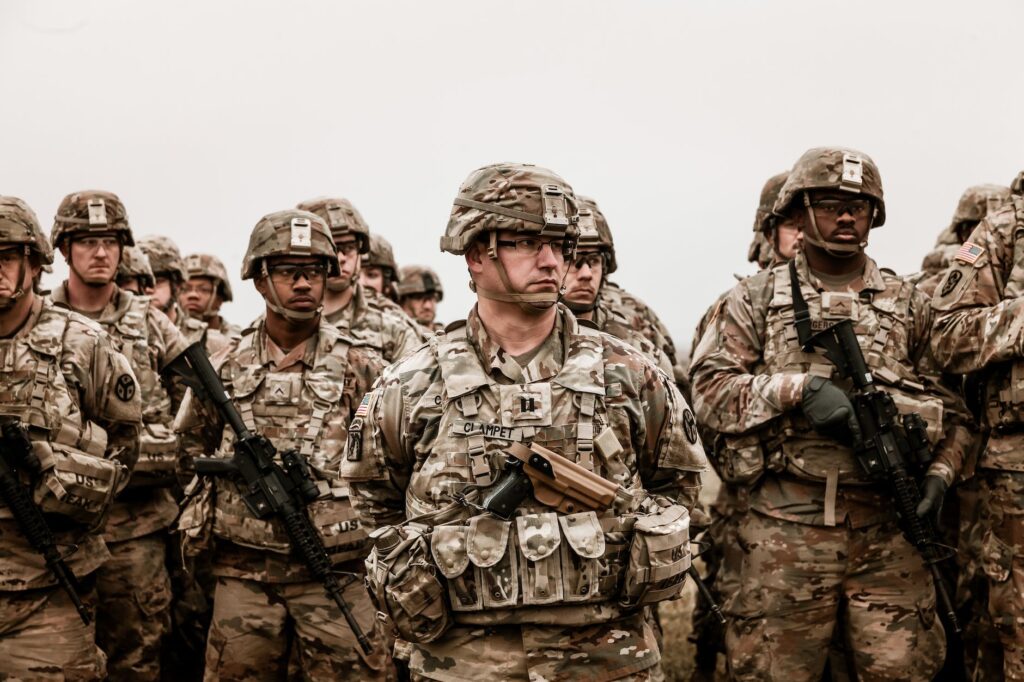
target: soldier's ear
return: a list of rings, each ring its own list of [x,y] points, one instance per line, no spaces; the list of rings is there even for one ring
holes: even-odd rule
[[[259,276],[254,279],[254,285],[256,289],[261,296],[266,297],[268,293],[268,278]]]
[[[480,274],[483,270],[483,260],[487,258],[484,245],[477,240],[469,245],[464,256],[466,260],[468,268],[471,274]]]

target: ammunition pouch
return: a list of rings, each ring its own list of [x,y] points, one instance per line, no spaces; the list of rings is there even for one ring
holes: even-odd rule
[[[388,616],[400,639],[415,643],[431,642],[442,636],[452,625],[452,617],[444,596],[444,587],[430,554],[430,527],[415,523],[408,523],[402,526],[386,527],[374,532],[374,540],[387,535],[391,543],[387,550],[380,541],[371,550],[365,561],[367,590],[378,611]]]
[[[178,457],[177,437],[170,427],[159,422],[145,423],[140,434],[140,454],[129,483],[129,487],[169,486],[176,482],[176,464]]]
[[[994,371],[987,372],[988,386],[986,393],[985,418],[988,425],[998,430],[1019,430],[1024,424],[1024,360],[1015,360],[1007,366],[1001,365]]]
[[[690,517],[686,508],[678,504],[672,504],[648,515],[637,518],[633,528],[633,539],[630,547],[629,560],[620,597],[620,605],[627,607],[651,604],[675,598],[681,594],[691,562],[689,528]]]
[[[763,444],[758,434],[750,434],[739,436],[717,434],[714,451],[717,472],[724,482],[735,484],[752,484],[759,480],[766,470],[766,462]]]
[[[102,526],[114,497],[124,486],[128,477],[128,469],[118,461],[105,458],[108,434],[97,424],[87,421],[83,428],[65,422],[51,440],[33,440],[32,448],[41,465],[41,474],[34,490],[34,500],[43,512],[59,514],[94,528]]]

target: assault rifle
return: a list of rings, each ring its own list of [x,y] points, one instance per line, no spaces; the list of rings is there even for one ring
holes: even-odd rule
[[[293,550],[338,607],[363,651],[369,655],[372,649],[343,596],[343,588],[332,567],[330,558],[321,539],[306,513],[306,506],[319,497],[319,490],[306,461],[297,451],[290,450],[280,454],[281,465],[276,462],[277,450],[266,437],[253,433],[246,427],[238,410],[229,397],[201,342],[195,342],[171,363],[170,369],[179,374],[196,395],[210,400],[235,434],[235,450],[233,458],[196,458],[195,465],[197,475],[230,475],[241,479],[245,488],[243,500],[250,512],[258,519],[278,518],[287,532]]]
[[[886,485],[894,501],[900,527],[905,536],[919,551],[932,575],[938,597],[949,623],[956,632],[960,632],[960,626],[938,564],[953,555],[939,541],[932,519],[919,517],[915,511],[922,497],[913,473],[921,474],[931,460],[931,452],[925,433],[926,425],[919,414],[906,414],[899,422],[897,408],[892,397],[877,387],[868,368],[851,321],[845,319],[816,333],[812,332],[808,306],[801,292],[795,263],[790,260],[789,267],[796,329],[799,341],[805,352],[812,352],[815,347],[821,348],[837,369],[840,376],[847,377],[852,381],[854,389],[850,397],[861,432],[860,438],[852,445],[858,462],[869,477]]]
[[[629,504],[633,495],[620,485],[613,483],[556,453],[539,445],[513,442],[508,449],[502,474],[494,483],[485,487],[467,485],[467,489],[481,490],[481,501],[479,505],[466,498],[465,491],[456,495],[456,500],[470,508],[491,513],[505,520],[511,520],[516,508],[527,498],[532,496],[540,503],[566,514],[588,511],[607,510],[617,498]],[[692,563],[687,571],[718,620],[724,624],[726,619]]]
[[[39,463],[32,451],[27,431],[18,418],[10,416],[0,416],[0,498],[11,512],[18,527],[34,550],[43,558],[48,569],[61,589],[68,595],[84,624],[89,625],[91,618],[79,595],[77,579],[58,549],[55,538],[42,512],[33,500],[30,491],[19,482],[19,471],[23,470],[32,475],[39,474]],[[72,545],[70,554],[77,550],[77,546]]]

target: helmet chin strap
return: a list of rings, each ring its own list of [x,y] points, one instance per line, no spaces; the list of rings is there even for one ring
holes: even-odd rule
[[[868,244],[868,240],[866,238],[858,244],[839,244],[825,241],[818,228],[815,215],[810,202],[809,193],[803,192],[803,202],[810,222],[811,232],[804,232],[804,240],[824,250],[830,255],[837,258],[850,258],[864,252]]]
[[[24,282],[26,271],[25,264],[30,254],[30,249],[28,245],[24,245],[23,250],[23,255],[19,263],[17,278],[17,286],[14,292],[10,296],[6,297],[0,298],[0,310],[8,310],[14,307],[17,303],[26,293]]]
[[[266,278],[269,292],[269,298],[265,297],[265,302],[268,308],[289,320],[296,321],[307,321],[319,317],[323,309],[322,303],[315,310],[306,312],[294,311],[286,308],[281,301],[266,266],[266,262],[264,259],[261,264],[262,276]]]
[[[568,268],[564,274],[558,292],[548,292],[528,293],[516,292],[509,279],[506,271],[497,254],[497,232],[492,230],[489,234],[488,256],[494,263],[500,278],[505,288],[505,292],[486,289],[478,286],[474,281],[470,280],[470,289],[481,296],[493,300],[510,303],[516,303],[525,312],[529,314],[538,314],[556,304],[565,292],[565,279],[568,273]]]

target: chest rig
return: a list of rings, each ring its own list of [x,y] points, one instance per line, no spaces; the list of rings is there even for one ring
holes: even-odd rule
[[[909,309],[912,285],[898,280],[886,280],[886,288],[880,291],[844,292],[821,292],[804,282],[798,282],[799,290],[806,303],[812,332],[817,332],[845,319],[851,320],[867,364],[879,387],[892,395],[900,413],[918,412],[927,420],[929,438],[935,443],[941,434],[942,404],[938,398],[928,395],[908,353],[911,325]],[[794,409],[767,428],[762,438],[769,456],[782,461],[787,471],[801,478],[825,482],[833,486],[839,482],[867,482],[852,450],[817,434],[799,411]],[[835,367],[819,348],[807,353],[798,339],[791,274],[796,268],[780,267],[774,271],[774,288],[765,318],[764,373],[805,373],[833,380],[842,388],[849,390],[849,380],[839,377]]]
[[[301,371],[272,371],[260,358],[259,339],[262,332],[258,329],[244,336],[221,370],[221,375],[229,386],[235,403],[247,428],[270,439],[279,452],[294,449],[308,462],[319,481],[321,497],[307,506],[307,510],[335,563],[362,556],[367,537],[359,524],[348,500],[348,489],[339,483],[336,475],[347,434],[346,378],[349,374],[348,356],[350,345],[332,326],[321,325],[312,367]],[[240,545],[285,552],[290,550],[287,534],[279,520],[264,521],[254,518],[244,504],[237,483],[227,479],[218,479],[214,523],[214,533]],[[217,456],[230,457],[233,453],[233,437],[226,428]]]

